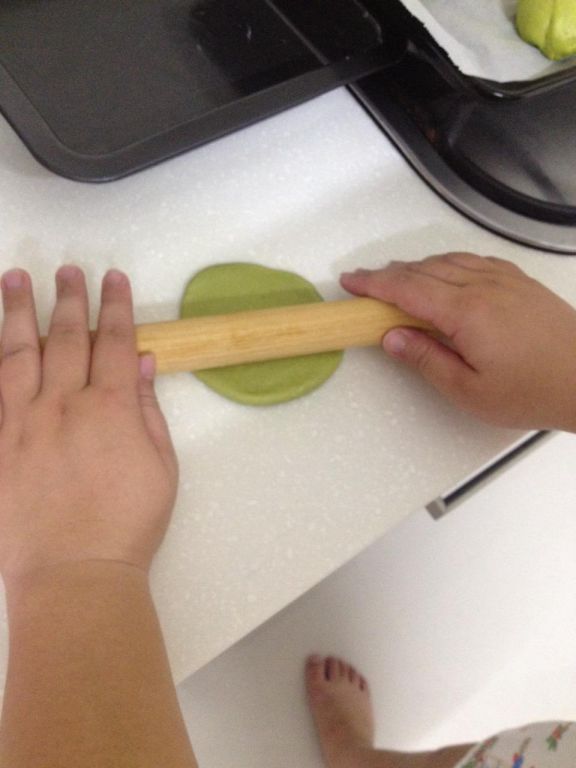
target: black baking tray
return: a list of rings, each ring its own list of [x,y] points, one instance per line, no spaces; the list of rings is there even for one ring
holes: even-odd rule
[[[388,36],[385,28],[356,0],[260,0],[48,0],[2,0],[0,7],[0,109],[39,161],[59,174],[81,181],[108,181],[127,175],[245,126],[295,104],[389,66],[403,54],[404,40]]]
[[[364,0],[366,7],[378,18],[387,17],[389,33],[407,39],[406,53],[397,64],[376,76],[368,76],[350,86],[353,93],[426,181],[456,208],[484,226],[521,242],[561,253],[575,254],[576,247],[576,65],[556,74],[526,82],[499,83],[463,75],[420,22],[412,16],[398,0]]]
[[[56,173],[82,181],[108,181],[130,174],[345,84],[421,176],[446,201],[479,224],[520,242],[560,253],[576,254],[576,68],[529,83],[496,83],[463,75],[422,25],[398,0],[193,0],[1,0],[0,5],[0,108],[35,156]]]

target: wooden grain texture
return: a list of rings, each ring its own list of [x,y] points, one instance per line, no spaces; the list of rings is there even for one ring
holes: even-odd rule
[[[360,298],[341,301],[316,303],[149,324],[137,326],[138,351],[155,353],[158,373],[189,371],[345,349],[349,347],[378,345],[387,331],[394,327],[406,326],[430,329],[428,325],[404,313],[396,307],[368,298]]]

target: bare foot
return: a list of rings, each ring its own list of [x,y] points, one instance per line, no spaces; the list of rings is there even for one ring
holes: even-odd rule
[[[364,755],[373,749],[374,727],[369,688],[364,678],[351,666],[338,658],[313,656],[308,659],[306,670],[306,677],[308,697],[324,757],[329,768],[358,768],[365,764]]]
[[[374,734],[374,723],[369,688],[367,682],[353,667],[342,660],[334,657],[310,656],[306,666],[306,678],[308,697],[323,755],[328,768],[453,768],[468,751],[471,745],[451,747],[434,752],[408,753],[378,750],[373,748]]]

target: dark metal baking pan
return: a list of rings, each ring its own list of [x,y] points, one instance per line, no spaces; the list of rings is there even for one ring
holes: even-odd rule
[[[286,108],[390,65],[403,53],[403,40],[390,38],[358,0],[298,0],[99,0],[93,3],[76,0],[4,0],[0,5],[0,109],[33,153],[47,167],[64,176],[83,181],[107,181],[129,174],[247,125]]]
[[[419,21],[409,14],[398,0],[366,0],[367,6],[377,19],[385,14],[391,31],[408,39],[407,53],[398,64],[380,75],[363,79],[350,88],[377,122],[394,141],[424,179],[455,207],[479,223],[501,234],[526,244],[562,253],[576,253],[576,145],[573,116],[576,112],[576,68],[526,83],[498,83],[465,76],[452,63]]]

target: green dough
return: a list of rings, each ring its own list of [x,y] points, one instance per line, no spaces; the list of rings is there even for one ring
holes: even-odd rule
[[[209,267],[197,273],[187,285],[182,301],[180,314],[182,318],[232,313],[240,311],[318,302],[323,300],[313,285],[297,274],[247,263],[229,263]],[[322,385],[337,369],[343,356],[341,351],[318,354],[196,371],[195,376],[220,395],[243,404],[261,406],[286,402],[307,394]]]
[[[576,0],[519,0],[516,15],[516,27],[521,37],[527,42],[536,46],[549,58],[553,60],[560,60],[576,54]]]

